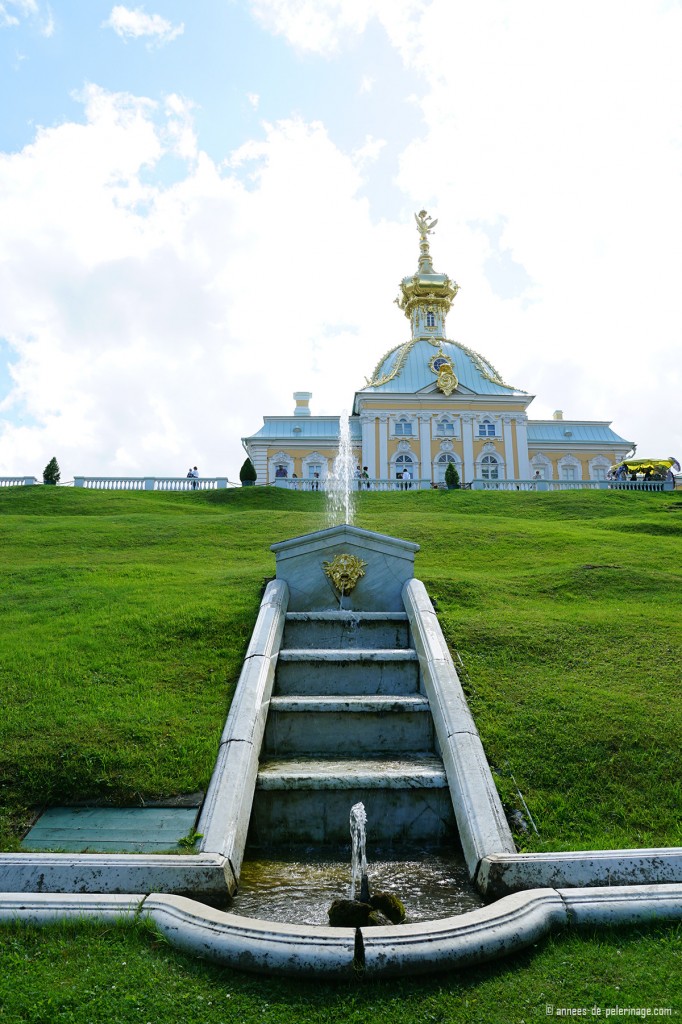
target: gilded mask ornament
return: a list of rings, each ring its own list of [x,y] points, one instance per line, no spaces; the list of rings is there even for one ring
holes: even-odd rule
[[[325,573],[342,595],[350,593],[365,574],[366,562],[358,557],[347,553],[338,554],[331,562],[323,562]]]

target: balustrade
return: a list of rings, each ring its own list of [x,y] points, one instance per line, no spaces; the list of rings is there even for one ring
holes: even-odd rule
[[[232,483],[226,478],[150,477],[135,477],[75,476],[73,486],[91,489],[114,490],[180,491],[205,490],[219,489],[237,485]]]
[[[413,479],[409,481],[405,481],[398,479],[360,479],[353,480],[353,490],[357,492],[370,491],[393,491],[431,489],[436,486],[432,481],[428,480]],[[304,478],[278,478],[273,482],[274,486],[295,491],[326,491],[326,479],[315,480]]]

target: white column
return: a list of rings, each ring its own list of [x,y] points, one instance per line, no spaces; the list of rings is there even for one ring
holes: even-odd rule
[[[462,416],[462,433],[464,464],[464,478],[466,483],[471,483],[475,476],[475,471],[473,445],[473,414],[465,412]]]
[[[420,428],[420,458],[421,462],[420,475],[421,479],[432,482],[431,439],[431,414],[420,414],[419,418]]]
[[[362,414],[361,418],[362,434],[362,463],[361,468],[366,465],[370,479],[376,478],[375,416],[368,414]]]
[[[527,423],[528,418],[526,414],[520,414],[515,417],[516,423],[516,434],[519,468],[519,479],[531,479],[531,473],[528,452]]]
[[[379,458],[380,462],[379,469],[379,478],[383,480],[388,479],[389,472],[388,465],[388,414],[383,413],[379,415]]]
[[[507,470],[507,479],[512,480],[516,479],[516,472],[513,448],[511,421],[511,416],[507,414],[503,416],[503,430],[506,470]]]

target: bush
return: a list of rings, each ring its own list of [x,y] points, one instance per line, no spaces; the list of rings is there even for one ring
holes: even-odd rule
[[[448,488],[458,488],[460,481],[459,475],[453,463],[448,463],[445,474],[445,481]]]
[[[242,483],[255,482],[257,478],[257,473],[250,458],[247,458],[240,469],[239,478]]]
[[[55,485],[59,482],[60,476],[60,469],[56,457],[53,457],[46,466],[43,472],[43,483]]]

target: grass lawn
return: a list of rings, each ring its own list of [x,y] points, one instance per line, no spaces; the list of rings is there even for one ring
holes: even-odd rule
[[[681,726],[679,637],[682,582],[682,493],[644,494],[627,492],[497,493],[435,491],[360,495],[355,524],[420,543],[415,570],[433,598],[451,648],[462,658],[465,688],[504,802],[520,807],[512,772],[541,834],[518,836],[519,849],[540,850],[682,844]],[[275,573],[269,544],[324,526],[323,496],[257,488],[201,493],[92,492],[80,489],[35,487],[0,490],[0,697],[0,849],[14,850],[36,810],[49,803],[95,799],[127,804],[207,787],[220,734],[258,606],[263,581]],[[246,1003],[231,1016],[203,1016],[196,1020],[374,1020],[409,1020],[529,1020],[545,1014],[540,994],[560,957],[582,966],[567,984],[577,1000],[587,956],[590,993],[603,987],[602,1006],[615,984],[599,963],[632,964],[624,973],[637,992],[635,964],[645,964],[654,949],[661,967],[659,998],[647,1005],[664,1007],[681,941],[676,930],[619,937],[621,953],[607,934],[586,940],[560,936],[520,960],[522,973],[500,965],[462,977],[410,983],[403,992],[362,985],[355,1005],[349,993],[325,1004],[318,985],[297,1005],[287,984],[249,980],[174,956],[140,932],[133,937],[90,930],[86,933],[48,933],[11,932],[10,977],[35,976],[52,946],[73,963],[81,1002],[87,978],[82,949],[97,950],[105,974],[112,956],[106,944],[130,946],[130,957],[156,965],[189,992],[235,986]],[[506,986],[501,1017],[451,1014]],[[35,1008],[3,1019],[20,1021],[108,1019],[43,1013]],[[289,1016],[258,1015],[256,992],[268,990]],[[111,1020],[195,1020],[158,1011]],[[400,1016],[402,995],[422,1016]],[[45,973],[46,992],[70,999]]]

